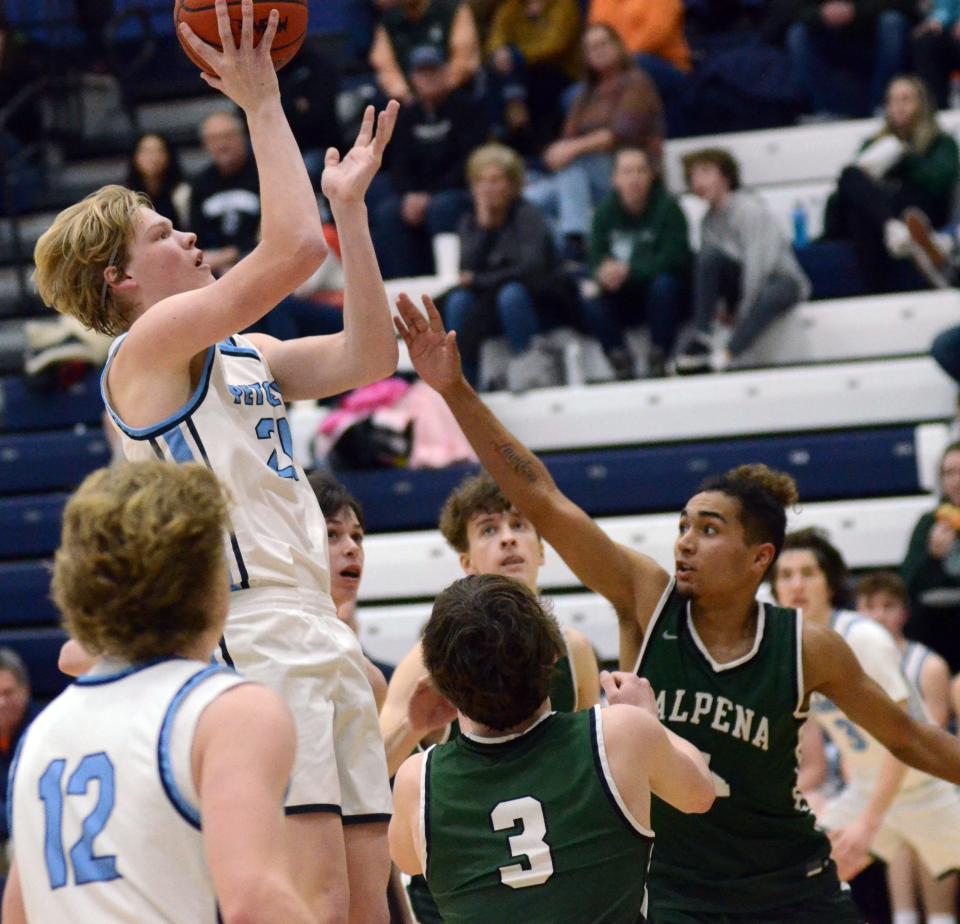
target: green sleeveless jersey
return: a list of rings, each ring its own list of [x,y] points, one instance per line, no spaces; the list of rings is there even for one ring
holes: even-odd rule
[[[467,735],[430,749],[424,759],[421,815],[424,833],[426,878],[445,924],[488,924],[493,921],[539,924],[640,924],[646,920],[646,879],[653,834],[630,816],[607,766],[600,711],[598,707],[578,714],[549,713],[523,734],[481,742]]]
[[[550,688],[550,698],[552,707],[558,712],[574,712],[577,706],[578,694],[572,661],[568,654],[557,660],[552,674]],[[412,907],[420,924],[444,924],[442,919],[423,876],[413,876],[408,886],[408,893]],[[459,725],[456,720],[450,725],[447,742],[459,736]]]
[[[658,839],[652,864],[650,894],[652,908],[737,913],[764,911],[836,890],[827,837],[815,828],[815,819],[797,787],[799,730],[805,719],[802,668],[802,619],[795,610],[760,604],[755,647],[738,660],[722,665],[715,662],[695,631],[687,600],[670,584],[648,628],[636,672],[651,681],[661,721],[674,732],[697,746],[708,760],[718,798],[706,814],[683,814],[654,796],[650,821]]]

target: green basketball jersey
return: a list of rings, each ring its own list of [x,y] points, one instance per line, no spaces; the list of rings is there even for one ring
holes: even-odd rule
[[[573,712],[577,706],[578,694],[572,661],[568,654],[557,660],[551,677],[550,698],[552,707],[559,712]],[[420,924],[444,924],[442,919],[425,881],[422,876],[413,876],[408,887],[408,893],[412,907]],[[459,735],[459,723],[455,720],[450,727],[447,741],[451,740]]]
[[[640,924],[646,920],[646,879],[653,834],[630,817],[607,766],[599,707],[581,713],[550,713],[524,733],[482,742],[465,735],[430,750],[424,759],[422,814],[426,854],[426,878],[445,924],[488,924],[492,921],[528,924]]]
[[[658,837],[652,864],[650,894],[652,908],[738,913],[762,911],[822,894],[838,886],[829,857],[830,845],[796,786],[800,727],[805,719],[802,668],[802,620],[795,610],[760,604],[756,641],[750,652],[732,663],[716,664],[697,634],[686,601],[671,584],[648,627],[636,672],[651,681],[662,723],[698,747],[708,760],[718,798],[706,814],[682,814],[654,796],[650,822]]]

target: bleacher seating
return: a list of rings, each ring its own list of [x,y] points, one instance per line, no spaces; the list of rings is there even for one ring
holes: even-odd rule
[[[854,568],[897,565],[915,519],[931,506],[932,471],[947,437],[943,423],[955,414],[956,388],[925,355],[934,334],[959,320],[960,293],[945,291],[814,302],[800,306],[772,327],[744,359],[753,369],[723,375],[541,390],[522,395],[492,394],[486,398],[496,414],[546,460],[561,488],[600,520],[614,538],[670,566],[677,510],[703,476],[743,461],[764,461],[795,473],[805,501],[790,522],[825,526]],[[58,538],[60,512],[67,493],[90,470],[110,459],[100,427],[101,404],[95,375],[61,393],[37,393],[17,377],[0,378],[0,644],[11,644],[26,656],[41,696],[55,692],[63,682],[53,666],[62,635],[49,594],[49,560]],[[429,612],[429,598],[461,572],[456,558],[434,528],[439,505],[467,469],[349,473],[343,478],[365,504],[369,535],[360,616],[364,643],[370,653],[391,663],[403,656]],[[670,190],[684,194],[681,156],[696,147],[722,146],[741,163],[743,183],[764,197],[786,234],[793,236],[793,211],[803,204],[811,238],[820,232],[823,206],[841,170],[878,123],[877,119],[668,141],[665,172]],[[99,126],[68,149],[43,212],[21,217],[22,248],[28,253],[58,207],[107,182],[122,180],[133,129],[163,131],[180,144],[188,173],[205,162],[195,138],[200,120],[226,103],[196,79],[187,99],[135,100],[135,122],[119,109],[117,94],[97,83]],[[559,620],[585,631],[605,658],[616,657],[616,624],[607,602],[585,591],[550,549],[542,585],[553,595]],[[168,5],[160,0],[115,0],[115,10],[125,18],[112,36],[120,45],[141,41],[144,9],[157,40],[173,41]],[[38,4],[20,0],[6,8],[54,48],[81,47],[82,36],[68,24],[59,33],[37,23]],[[456,262],[447,249],[437,276],[388,282],[387,292],[440,295],[456,282]],[[0,315],[12,313],[17,286],[9,224],[0,220]],[[298,458],[308,462],[307,442],[324,411],[299,406],[290,413]],[[348,31],[333,6],[310,26],[335,33]],[[689,195],[682,195],[694,236],[703,205]],[[942,125],[960,136],[960,111],[940,113]],[[43,8],[62,7],[70,20],[67,0],[53,0]]]

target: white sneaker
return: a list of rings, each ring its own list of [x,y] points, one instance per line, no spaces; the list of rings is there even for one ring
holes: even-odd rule
[[[910,256],[911,252],[912,238],[910,231],[906,223],[897,219],[889,219],[884,226],[884,240],[887,251],[893,258],[902,258]]]

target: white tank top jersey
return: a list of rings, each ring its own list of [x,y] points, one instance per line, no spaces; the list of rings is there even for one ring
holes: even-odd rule
[[[126,335],[114,342],[100,380],[103,401],[119,434],[123,456],[129,461],[161,460],[202,463],[212,470],[229,490],[233,502],[230,513],[232,527],[226,546],[232,590],[275,585],[286,587],[317,588],[320,607],[335,617],[335,609],[331,600],[326,527],[321,510],[302,468],[295,462],[283,397],[264,358],[244,336],[236,335],[208,349],[200,380],[190,400],[179,411],[154,426],[137,429],[126,425],[111,404],[106,381],[113,360]]]
[[[141,924],[216,924],[220,919],[203,849],[198,797],[191,776],[191,749],[196,726],[204,709],[219,695],[245,681],[227,668],[174,658],[139,667],[106,662],[71,685],[39,715],[25,734],[12,764],[9,811],[15,858],[29,924],[61,922],[137,922]]]
[[[927,658],[933,653],[932,649],[921,643],[911,640],[903,651],[901,661],[901,668],[907,681],[911,688],[912,697],[919,701],[924,716],[929,718],[924,704],[921,676],[922,670]]]
[[[831,615],[830,626],[844,638],[854,653],[864,672],[873,680],[897,703],[907,701],[912,714],[916,708],[910,688],[901,668],[901,655],[892,636],[879,624],[852,611],[838,610]],[[856,725],[828,699],[820,694],[815,693],[811,695],[810,714],[830,737],[840,752],[844,766],[854,782],[870,789],[874,785],[883,759],[888,752],[876,739],[860,726]],[[901,789],[908,789],[929,781],[931,776],[910,768]]]

